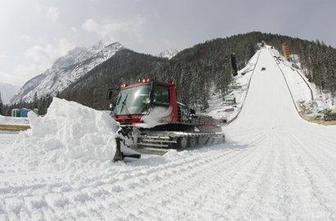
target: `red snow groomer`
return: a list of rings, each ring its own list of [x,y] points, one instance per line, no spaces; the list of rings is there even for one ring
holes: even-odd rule
[[[169,149],[175,149],[179,150],[225,142],[225,136],[222,131],[216,120],[209,116],[198,114],[192,109],[177,101],[177,93],[175,83],[171,81],[164,83],[149,79],[144,79],[132,84],[122,84],[118,95],[112,110],[112,117],[121,124],[121,134],[131,140],[127,145],[141,153],[154,153],[159,154],[164,153]],[[112,97],[112,89],[107,96]]]

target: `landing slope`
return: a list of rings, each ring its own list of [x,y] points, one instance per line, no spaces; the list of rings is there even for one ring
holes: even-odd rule
[[[243,110],[237,120],[225,129],[231,142],[247,146],[246,150],[249,154],[251,167],[239,175],[243,181],[246,177],[249,181],[242,182],[246,185],[236,192],[242,205],[237,206],[242,214],[234,218],[242,217],[255,219],[266,218],[276,218],[296,220],[301,219],[305,220],[316,219],[326,220],[331,219],[336,219],[336,176],[334,172],[336,168],[336,127],[329,127],[308,123],[299,116],[295,108],[285,81],[268,48],[261,49],[261,55],[254,74]],[[266,71],[261,71],[261,67],[265,67]]]

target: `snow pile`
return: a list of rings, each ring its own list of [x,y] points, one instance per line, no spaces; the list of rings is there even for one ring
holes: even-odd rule
[[[158,54],[158,57],[166,58],[170,59],[174,57],[175,55],[179,53],[179,50],[175,49],[168,49]]]
[[[75,159],[86,160],[112,160],[115,152],[115,133],[119,127],[118,123],[113,120],[110,115],[105,112],[97,111],[74,102],[70,102],[62,99],[55,98],[48,110],[48,114],[43,117],[39,117],[32,112],[29,113],[29,117],[31,130],[21,133],[12,147],[10,156],[14,155],[14,159],[21,163],[25,163],[29,169],[34,169],[38,167],[50,167],[54,166],[64,168],[63,164]]]

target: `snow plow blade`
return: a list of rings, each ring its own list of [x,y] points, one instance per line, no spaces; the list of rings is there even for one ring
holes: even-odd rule
[[[116,139],[116,152],[113,159],[114,162],[118,161],[122,161],[126,158],[132,158],[139,159],[141,158],[141,154],[135,152],[135,151],[131,153],[126,153],[121,150],[121,145],[122,139],[118,137]]]

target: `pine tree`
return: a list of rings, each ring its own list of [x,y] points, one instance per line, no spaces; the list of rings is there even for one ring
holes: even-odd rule
[[[34,108],[37,108],[38,104],[38,101],[37,92],[35,92],[33,100],[33,104]]]

